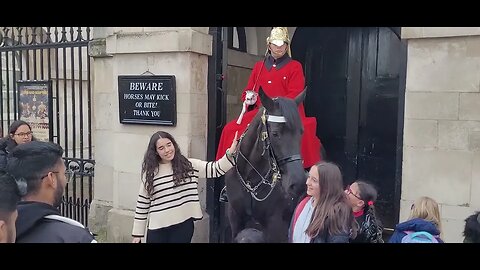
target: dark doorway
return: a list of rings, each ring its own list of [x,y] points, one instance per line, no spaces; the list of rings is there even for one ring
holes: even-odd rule
[[[398,221],[400,194],[402,135],[403,137],[403,103],[405,87],[406,53],[406,44],[400,40],[398,30],[387,27],[349,28],[323,28],[304,27],[296,29],[292,42],[292,56],[303,64],[308,88],[305,106],[307,115],[317,118],[317,133],[325,148],[327,159],[341,166],[344,177],[345,185],[357,179],[363,179],[373,183],[378,188],[379,196],[376,206],[378,213],[386,228],[393,228]]]

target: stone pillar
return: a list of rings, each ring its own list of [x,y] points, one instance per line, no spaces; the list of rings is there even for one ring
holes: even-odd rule
[[[94,59],[94,114],[95,168],[94,197],[89,218],[90,229],[98,234],[101,241],[114,242],[130,242],[134,211],[136,203],[140,180],[141,163],[151,134],[159,130],[167,131],[175,137],[184,155],[202,159],[206,159],[207,89],[208,58],[212,50],[212,38],[208,33],[208,27],[138,27],[124,28],[109,27],[105,28],[93,28],[94,39],[89,46],[89,53]],[[118,75],[140,75],[146,71],[159,75],[176,75],[177,121],[176,127],[144,125],[120,124],[118,108]],[[193,242],[208,242],[208,216],[204,211],[204,220],[196,222]],[[205,209],[205,182],[200,181],[199,188],[202,208]]]
[[[480,197],[476,194],[480,189],[480,43],[480,27],[474,27],[407,27],[402,29],[402,38],[408,40],[408,53],[405,110],[403,172],[400,221],[405,221],[408,217],[411,205],[415,199],[421,196],[430,196],[440,204],[444,239],[447,242],[462,242],[463,238],[464,219],[476,210],[480,210]]]

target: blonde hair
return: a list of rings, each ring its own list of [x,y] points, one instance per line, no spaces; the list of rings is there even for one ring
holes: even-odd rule
[[[409,220],[416,218],[420,218],[433,223],[437,228],[440,232],[440,235],[442,235],[442,230],[440,214],[439,207],[438,203],[433,199],[429,197],[424,196],[417,199],[412,207],[410,214]]]

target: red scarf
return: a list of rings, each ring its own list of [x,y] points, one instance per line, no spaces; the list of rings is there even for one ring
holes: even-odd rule
[[[364,213],[364,209],[362,209],[356,212],[354,211],[353,213],[355,218],[362,216]]]

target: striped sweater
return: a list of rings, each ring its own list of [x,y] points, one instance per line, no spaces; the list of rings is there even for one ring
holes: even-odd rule
[[[160,164],[159,171],[154,177],[154,186],[153,195],[150,197],[145,189],[143,182],[141,182],[136,208],[132,234],[133,237],[144,237],[147,219],[149,217],[148,229],[157,229],[166,227],[180,223],[190,218],[197,219],[201,219],[203,216],[199,201],[198,190],[198,178],[215,178],[224,175],[228,170],[234,166],[234,160],[225,155],[217,161],[208,162],[196,159],[188,159],[192,164],[194,171],[190,181],[183,182],[174,188],[173,175],[173,171],[171,163],[165,164]]]

